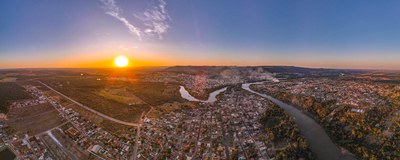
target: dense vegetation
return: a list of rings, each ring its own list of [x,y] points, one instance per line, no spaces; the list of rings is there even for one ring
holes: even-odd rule
[[[357,158],[366,159],[398,159],[400,155],[399,149],[400,145],[400,123],[400,117],[398,109],[400,103],[399,91],[394,90],[395,87],[391,84],[387,86],[384,85],[380,87],[385,96],[380,97],[380,99],[385,99],[386,105],[373,106],[362,113],[351,112],[353,106],[345,105],[336,105],[338,100],[331,100],[323,101],[310,96],[305,96],[301,94],[293,94],[287,91],[267,89],[271,87],[253,87],[254,90],[261,92],[267,92],[271,95],[286,102],[298,107],[303,110],[307,111],[313,118],[325,127],[327,132],[333,140],[346,149],[355,154]]]
[[[265,113],[265,116],[261,120],[261,122],[264,126],[267,135],[269,140],[273,143],[275,150],[277,159],[315,159],[304,138],[300,134],[297,126],[294,121],[284,110],[274,104],[273,106],[269,107]]]
[[[0,112],[3,113],[7,113],[9,108],[8,107],[10,103],[10,101],[25,99],[28,99],[32,97],[27,93],[25,92],[24,88],[13,82],[6,82],[4,83],[0,83]]]

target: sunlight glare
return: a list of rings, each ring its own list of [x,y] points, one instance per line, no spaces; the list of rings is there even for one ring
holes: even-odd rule
[[[117,57],[116,57],[114,61],[115,65],[118,67],[125,67],[127,66],[129,62],[128,58],[122,55],[121,55]]]

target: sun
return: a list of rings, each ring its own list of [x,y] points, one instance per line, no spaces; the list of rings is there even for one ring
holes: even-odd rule
[[[117,57],[116,57],[114,61],[114,64],[118,67],[125,67],[127,66],[129,62],[128,58],[122,55],[121,55]]]

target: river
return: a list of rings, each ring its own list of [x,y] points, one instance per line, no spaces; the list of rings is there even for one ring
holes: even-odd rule
[[[228,88],[226,87],[213,91],[212,94],[211,92],[207,100],[200,100],[196,98],[191,95],[190,94],[185,88],[184,86],[180,86],[180,90],[179,91],[181,95],[181,97],[187,100],[192,101],[208,103],[212,103],[216,101],[217,101],[217,100],[216,96],[221,93],[225,91]]]
[[[304,137],[308,143],[311,149],[318,159],[327,160],[341,160],[343,159],[348,160],[352,160],[356,158],[348,155],[343,155],[338,147],[333,142],[327,134],[321,125],[308,116],[298,109],[275,98],[271,96],[254,91],[250,89],[250,85],[255,84],[261,84],[265,82],[257,82],[255,83],[250,83],[242,84],[243,89],[260,96],[266,98],[270,100],[274,103],[278,105],[286,111],[289,115],[293,117],[296,124],[298,125],[300,132]]]

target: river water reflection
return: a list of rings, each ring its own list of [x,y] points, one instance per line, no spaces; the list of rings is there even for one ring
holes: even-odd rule
[[[180,86],[180,90],[179,91],[181,95],[181,97],[187,100],[192,101],[200,102],[211,103],[217,101],[217,100],[216,96],[221,93],[225,91],[227,88],[227,87],[219,89],[215,91],[211,92],[207,100],[200,100],[194,97],[188,93],[188,91],[183,87],[185,86]]]

